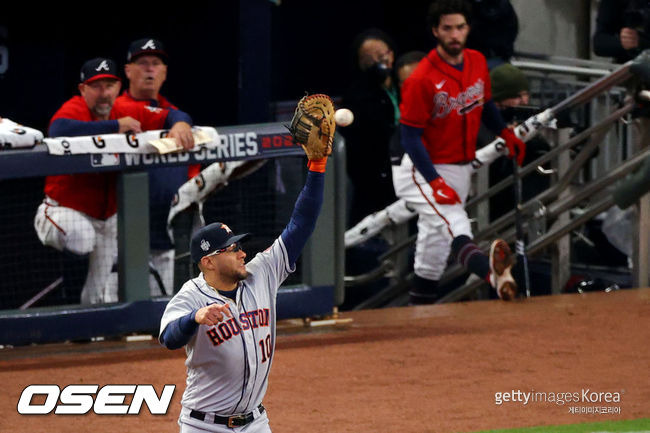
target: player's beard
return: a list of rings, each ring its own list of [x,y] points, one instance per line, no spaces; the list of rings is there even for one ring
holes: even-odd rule
[[[453,45],[450,43],[445,43],[441,41],[439,41],[441,47],[449,56],[454,57],[458,56],[463,50],[465,46],[466,45],[462,42],[458,41],[452,41]]]
[[[110,99],[106,100],[98,99],[100,100],[97,100],[95,105],[93,109],[94,114],[98,117],[105,117],[109,115],[112,109],[112,105],[113,105],[112,101]]]
[[[244,269],[243,271],[240,271],[236,273],[236,275],[237,281],[241,281],[247,278],[248,277],[248,273],[247,270]]]

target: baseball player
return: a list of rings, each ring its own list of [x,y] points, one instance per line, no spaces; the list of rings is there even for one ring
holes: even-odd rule
[[[117,288],[109,289],[108,280],[117,251],[116,180],[117,172],[50,176],[46,177],[44,190],[46,198],[38,208],[34,223],[37,234],[43,244],[78,255],[89,255],[89,268],[81,295],[81,304],[88,304],[117,301]],[[106,58],[95,58],[83,64],[81,71],[81,82],[78,86],[81,96],[75,96],[63,104],[53,117],[49,127],[49,135],[53,137],[95,135],[111,133],[140,132],[145,129],[161,129],[180,122],[192,122],[188,115],[179,111],[138,109],[132,110],[127,114],[113,105],[119,93],[121,84],[115,62]]]
[[[267,250],[258,254],[249,262],[245,263],[246,254],[240,244],[249,234],[236,235],[223,223],[212,223],[197,231],[192,237],[190,244],[191,257],[201,271],[199,276],[186,282],[178,293],[169,301],[161,320],[159,341],[171,350],[186,346],[187,386],[181,402],[182,407],[179,419],[180,431],[184,433],[245,431],[250,432],[270,432],[269,421],[262,401],[267,388],[276,339],[276,297],[279,286],[295,268],[295,263],[308,238],[313,231],[323,200],[324,175],[327,156],[316,158],[308,153],[309,161],[306,183],[297,200],[290,220],[285,229]],[[330,141],[334,131],[332,126]]]
[[[415,283],[410,295],[410,303],[415,304],[433,303],[439,297],[438,282],[446,267],[449,254],[462,265],[491,284],[502,298],[509,299],[516,294],[516,284],[511,274],[512,256],[508,244],[502,240],[495,240],[491,245],[489,257],[484,254],[473,241],[470,222],[464,207],[469,191],[472,167],[471,162],[475,156],[476,139],[481,122],[505,140],[510,155],[517,155],[519,165],[523,161],[525,146],[505,124],[491,97],[490,80],[485,58],[480,52],[464,48],[469,30],[469,6],[464,0],[439,0],[430,5],[428,20],[438,44],[421,62],[402,87],[401,120],[401,143],[405,151],[400,164],[393,166],[393,178],[397,196],[408,202],[419,215],[414,268]]]
[[[159,287],[158,281],[150,274],[150,292],[153,297],[172,293],[174,278],[173,274],[175,253],[174,247],[167,233],[167,218],[172,200],[179,187],[200,172],[200,165],[184,166],[149,169],[150,241],[150,263],[159,275],[163,287]],[[127,62],[124,68],[125,74],[129,81],[129,87],[116,99],[116,105],[128,112],[146,107],[156,107],[173,110],[179,109],[160,93],[167,76],[168,55],[162,42],[152,38],[144,38],[132,42],[129,46],[127,54]],[[169,132],[168,137],[177,138],[184,149],[191,149],[194,145],[190,124],[184,124]]]

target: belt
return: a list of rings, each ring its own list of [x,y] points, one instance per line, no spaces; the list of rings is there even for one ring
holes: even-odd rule
[[[255,413],[251,412],[247,414],[225,417],[214,415],[214,423],[226,425],[230,428],[238,427],[247,425],[254,420],[254,414]],[[205,420],[207,413],[195,410],[191,410],[189,417],[202,421],[206,421]],[[265,410],[264,406],[261,403],[258,408],[261,415]]]

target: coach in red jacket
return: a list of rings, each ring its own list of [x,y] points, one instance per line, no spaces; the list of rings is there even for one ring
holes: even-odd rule
[[[150,242],[150,262],[159,276],[159,280],[150,275],[150,292],[153,297],[173,293],[175,247],[167,232],[167,218],[172,200],[179,187],[189,179],[198,174],[200,170],[200,165],[154,168],[149,170]],[[125,66],[125,73],[129,81],[129,87],[116,99],[116,105],[129,110],[139,110],[145,107],[157,107],[174,110],[178,108],[160,93],[167,76],[168,55],[161,41],[151,38],[145,38],[131,42],[127,54],[127,62]],[[191,131],[189,127],[175,136],[170,132],[169,136],[178,138],[185,149],[193,147]]]
[[[472,168],[470,164],[475,155],[476,140],[481,122],[505,139],[510,155],[518,154],[518,162],[523,160],[525,145],[507,128],[491,98],[490,80],[486,60],[480,52],[464,48],[470,28],[468,21],[470,14],[469,5],[463,0],[438,0],[430,6],[428,20],[438,44],[418,65],[402,86],[401,121],[401,143],[405,152],[399,165],[393,167],[393,179],[397,195],[413,205],[419,214],[415,261],[415,281],[410,300],[412,304],[433,303],[440,297],[438,282],[445,269],[449,254],[471,271],[487,281],[496,289],[499,296],[516,291],[516,285],[510,271],[512,260],[508,245],[500,239],[492,244],[489,258],[473,243],[470,222],[464,207],[469,192]]]
[[[89,255],[89,269],[81,295],[81,304],[88,304],[117,301],[117,286],[109,290],[108,279],[117,253],[116,196],[116,172],[48,176],[45,181],[45,199],[38,209],[35,219],[35,227],[39,238],[43,244],[80,255]],[[115,62],[106,58],[95,58],[83,64],[81,71],[80,96],[75,96],[65,102],[52,118],[48,132],[51,137],[92,135],[129,132],[137,133],[147,129],[182,128],[192,123],[188,115],[179,111],[138,109],[127,112],[113,105],[120,91],[121,83]]]

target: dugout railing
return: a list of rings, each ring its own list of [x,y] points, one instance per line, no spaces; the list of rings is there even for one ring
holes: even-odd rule
[[[303,150],[295,144],[282,123],[217,127],[218,135],[229,137],[230,148],[220,151],[205,149],[176,156],[112,154],[105,157],[95,154],[51,155],[43,143],[28,149],[0,149],[0,184],[5,192],[12,190],[8,205],[2,211],[5,220],[12,212],[24,214],[14,216],[25,219],[12,232],[1,235],[4,263],[2,286],[5,291],[19,284],[25,273],[11,274],[24,266],[31,275],[43,272],[45,268],[59,265],[28,260],[21,256],[9,261],[12,250],[25,253],[23,245],[47,249],[50,256],[60,254],[49,247],[36,246],[25,238],[34,239],[32,222],[36,209],[33,202],[28,209],[19,208],[20,198],[27,194],[27,179],[38,179],[48,175],[118,171],[118,251],[119,303],[78,306],[75,302],[39,308],[40,296],[61,289],[63,277],[51,272],[50,280],[42,281],[26,289],[30,293],[18,293],[22,298],[9,307],[6,295],[0,309],[0,346],[91,339],[95,337],[113,337],[136,333],[156,333],[162,312],[170,296],[152,298],[149,291],[149,252],[148,199],[148,169],[193,164],[208,164],[221,161],[265,159],[267,169],[250,182],[258,184],[274,184],[272,196],[267,200],[248,199],[246,179],[231,182],[225,189],[214,193],[210,200],[218,202],[228,188],[238,188],[238,196],[225,198],[226,204],[220,215],[228,215],[229,209],[252,213],[251,221],[231,222],[236,230],[253,232],[253,243],[260,252],[276,237],[287,222],[306,173],[306,161]],[[345,155],[343,138],[336,134],[333,153],[325,178],[325,199],[317,225],[299,260],[296,276],[281,287],[278,296],[278,319],[329,316],[343,301],[343,256],[335,251],[342,251],[345,215]],[[176,244],[176,259],[187,264],[176,268],[175,287],[192,273],[187,255],[189,234],[185,232],[182,245]],[[239,206],[240,197],[247,197],[250,204]],[[272,223],[259,219],[272,212]],[[42,184],[39,180],[40,191],[30,193],[42,196]]]
[[[542,108],[574,101],[577,94],[581,94],[580,103],[564,114],[563,122],[572,124],[542,133],[552,146],[550,151],[518,171],[523,180],[532,173],[545,173],[551,180],[549,188],[521,205],[528,242],[527,253],[534,258],[543,255],[550,261],[551,293],[561,293],[571,274],[571,238],[585,238],[577,229],[615,205],[611,192],[616,183],[635,170],[650,156],[647,133],[649,125],[647,117],[637,115],[641,106],[648,102],[639,99],[639,92],[647,81],[647,58],[641,55],[635,62],[643,67],[634,74],[630,73],[631,62],[623,66],[597,62],[555,58],[515,59],[513,63],[524,70],[530,81],[532,104]],[[413,273],[403,263],[410,253],[416,236],[405,235],[404,227],[388,227],[383,233],[391,248],[378,258],[379,266],[366,274],[344,277],[348,290],[379,278],[390,277],[390,284],[370,298],[357,305],[356,309],[405,305]],[[515,214],[513,210],[494,220],[489,219],[489,199],[512,185],[514,180],[513,175],[490,187],[487,167],[481,167],[474,177],[474,193],[467,203],[468,214],[473,218],[475,240],[486,251],[492,238],[502,237],[512,244],[515,240]],[[650,204],[645,195],[636,206],[635,242],[631,273],[634,287],[643,287],[648,285],[648,242],[644,233],[650,219]],[[472,277],[438,301],[447,302],[470,298],[485,298],[488,290],[486,283]],[[464,271],[456,264],[450,267],[442,277],[441,286],[463,277]]]

